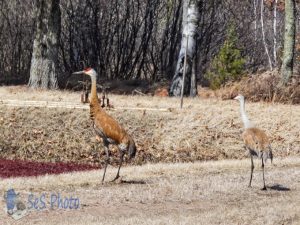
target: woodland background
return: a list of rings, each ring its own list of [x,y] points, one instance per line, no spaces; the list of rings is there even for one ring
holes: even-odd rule
[[[61,16],[61,32],[59,44],[59,66],[58,83],[61,88],[65,88],[72,71],[81,69],[85,66],[93,66],[103,78],[124,80],[139,79],[154,82],[165,80],[172,80],[180,47],[183,0],[82,0],[60,0]],[[214,57],[217,55],[225,40],[228,27],[233,25],[236,31],[237,41],[237,47],[245,61],[244,70],[250,73],[280,68],[283,46],[284,12],[284,1],[278,0],[276,6],[273,0],[245,0],[241,1],[231,0],[212,0],[210,1],[201,1],[200,16],[198,27],[196,60],[197,80],[203,85],[207,85],[205,75],[209,69]],[[0,84],[27,84],[29,79],[36,21],[34,17],[34,0],[0,0]],[[300,3],[296,0],[296,18],[297,36],[294,74],[299,74],[300,54],[300,37],[299,33],[300,17]],[[275,6],[277,12],[275,30],[274,29],[274,14]],[[265,45],[269,51],[270,61],[266,54]],[[262,30],[261,21],[262,17],[264,25]],[[265,43],[263,39],[263,32],[265,36]]]

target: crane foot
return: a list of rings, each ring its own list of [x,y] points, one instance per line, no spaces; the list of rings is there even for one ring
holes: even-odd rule
[[[261,190],[266,191],[267,189],[265,185]]]
[[[122,182],[122,178],[120,176],[116,176],[111,182],[121,183]]]

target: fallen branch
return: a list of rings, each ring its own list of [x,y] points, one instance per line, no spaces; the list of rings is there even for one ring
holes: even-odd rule
[[[80,103],[60,102],[48,101],[33,101],[7,100],[0,100],[0,105],[10,106],[15,107],[27,107],[56,108],[83,109],[89,109],[89,105],[85,105]],[[137,110],[146,111],[144,110],[151,111],[160,111],[169,112],[173,110],[170,108],[158,108],[138,107],[116,107],[108,110]]]

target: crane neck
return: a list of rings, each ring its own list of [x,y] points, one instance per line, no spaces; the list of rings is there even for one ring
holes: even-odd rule
[[[96,75],[92,75],[91,78],[91,105],[98,105],[100,106],[99,101],[98,102],[97,87],[97,80]],[[100,107],[98,107],[100,108],[102,107]]]
[[[241,99],[240,102],[240,110],[241,116],[245,129],[253,127],[253,126],[249,119],[248,118],[248,117],[245,111],[245,103],[244,99]]]

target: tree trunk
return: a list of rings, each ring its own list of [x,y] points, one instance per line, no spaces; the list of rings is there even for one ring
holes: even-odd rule
[[[261,22],[262,36],[263,42],[265,49],[265,50],[268,60],[270,68],[270,70],[274,70],[273,69],[271,58],[269,53],[268,46],[266,40],[265,34],[264,21],[264,0],[261,0]]]
[[[199,0],[184,0],[183,11],[182,34],[181,47],[177,63],[176,71],[175,72],[170,89],[170,96],[181,96],[181,92],[183,83],[183,75],[184,67],[183,69],[185,54],[187,50],[187,55],[186,74],[183,94],[187,96],[189,95],[194,96],[197,92],[196,77],[195,73],[193,76],[193,65],[195,63],[194,58],[196,50],[196,44],[197,28],[199,17]],[[188,42],[188,46],[186,46],[187,42],[187,38],[189,38]]]
[[[257,0],[253,0],[254,15],[254,33],[255,43],[257,43],[257,7],[258,3]]]
[[[190,86],[190,97],[193,97],[197,96],[197,78],[196,74],[197,68],[196,64],[197,62],[197,47],[196,45],[196,50],[194,56],[195,54],[193,61],[191,77]]]
[[[59,0],[35,0],[35,7],[36,29],[35,38],[33,46],[33,52],[31,62],[29,86],[35,88],[45,88],[54,89],[58,87],[57,81],[58,67],[58,44],[60,35],[61,25],[61,15],[59,3]]]
[[[274,8],[273,11],[274,9],[273,16],[274,14],[273,21],[273,52],[274,62],[274,66],[277,67],[277,8],[278,0],[275,0],[273,4],[274,4]]]
[[[294,51],[295,47],[295,0],[285,0],[285,27],[284,42],[283,59],[281,71],[282,81],[285,84],[287,84],[292,76],[293,72]]]

